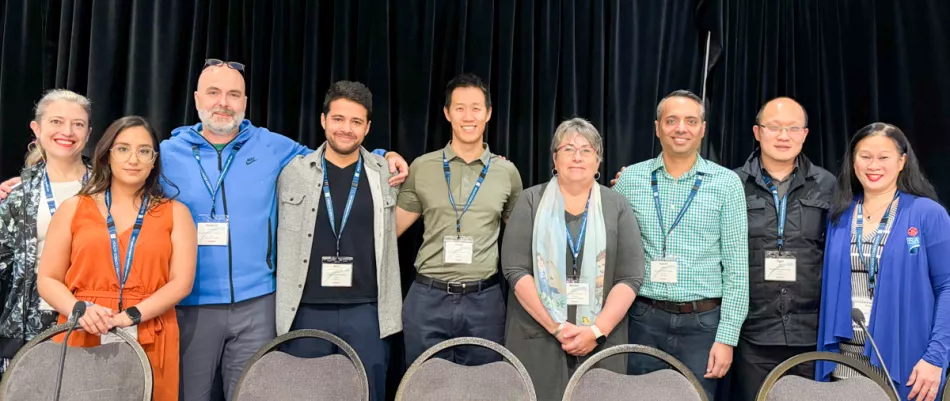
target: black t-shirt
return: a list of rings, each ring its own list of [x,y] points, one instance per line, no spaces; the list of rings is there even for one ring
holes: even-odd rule
[[[364,164],[361,174],[351,212],[342,233],[339,257],[353,257],[352,287],[323,287],[321,284],[323,256],[336,256],[336,238],[330,225],[325,198],[321,189],[318,215],[315,225],[309,270],[301,302],[310,304],[353,303],[376,302],[378,297],[375,252],[374,219],[374,206]],[[341,169],[327,160],[325,174],[327,175],[333,204],[336,228],[339,233],[356,166],[356,162]]]

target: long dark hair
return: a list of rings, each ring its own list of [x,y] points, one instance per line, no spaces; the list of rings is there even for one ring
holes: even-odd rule
[[[168,182],[162,172],[161,156],[157,153],[159,148],[160,140],[156,132],[144,117],[136,116],[125,116],[115,121],[109,126],[96,146],[92,163],[92,172],[88,181],[79,192],[78,196],[91,196],[105,192],[111,186],[112,176],[110,161],[112,148],[118,135],[126,129],[137,127],[142,127],[149,133],[156,156],[153,162],[153,167],[142,188],[137,192],[136,196],[146,195],[149,199],[151,209],[163,202],[166,196],[161,183],[162,179]],[[169,182],[169,184],[177,190],[177,187]]]
[[[936,191],[919,166],[918,160],[905,134],[896,126],[885,123],[878,122],[867,125],[853,136],[837,178],[835,200],[831,214],[833,222],[837,223],[843,214],[849,207],[855,195],[863,192],[863,188],[855,174],[853,166],[857,144],[865,138],[872,136],[883,135],[894,141],[898,149],[906,158],[904,168],[898,175],[897,186],[899,191],[905,193],[938,201]]]

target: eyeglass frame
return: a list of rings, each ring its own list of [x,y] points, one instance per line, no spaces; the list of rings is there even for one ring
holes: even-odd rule
[[[584,157],[584,154],[580,151],[584,149],[589,149],[593,152],[590,156],[597,157],[597,149],[592,146],[584,146],[580,147],[574,147],[574,152],[570,153],[572,157],[580,152],[581,157]],[[560,145],[556,150],[557,153],[562,153],[565,148],[569,146],[574,146],[571,144]]]
[[[126,162],[130,161],[133,154],[135,154],[138,161],[145,163],[153,163],[158,157],[159,152],[153,148],[149,148],[152,152],[152,156],[151,160],[144,160],[138,156],[138,151],[141,149],[136,149],[135,151],[131,151],[131,146],[129,146],[130,150],[129,156],[123,161],[120,156],[116,154],[116,147],[121,146],[127,146],[129,145],[115,144],[110,149],[110,155],[116,158],[116,160],[122,162]]]
[[[803,133],[809,127],[805,126],[779,126],[778,130],[772,131],[768,126],[761,124],[756,124],[767,132],[773,134],[779,134],[785,131],[791,134],[799,134]],[[792,129],[794,128],[798,128],[801,130],[798,132],[793,132]]]
[[[242,63],[234,61],[226,61],[219,59],[213,58],[206,59],[202,70],[215,66],[226,66],[238,71],[244,74],[246,66]]]

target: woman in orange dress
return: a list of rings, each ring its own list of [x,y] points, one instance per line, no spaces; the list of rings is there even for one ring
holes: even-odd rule
[[[178,400],[179,366],[179,330],[174,306],[191,292],[195,271],[197,244],[195,225],[187,206],[165,197],[160,183],[161,165],[157,152],[159,140],[155,132],[142,117],[130,116],[119,119],[108,128],[95,151],[92,176],[77,196],[65,201],[50,223],[46,247],[39,265],[38,291],[61,314],[60,323],[64,323],[77,302],[86,302],[87,308],[79,322],[82,327],[70,336],[69,345],[89,347],[122,340],[108,331],[114,328],[124,330],[138,339],[150,361],[154,377],[153,400]]]

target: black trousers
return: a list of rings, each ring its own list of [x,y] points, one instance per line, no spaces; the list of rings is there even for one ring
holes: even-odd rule
[[[731,371],[730,396],[729,401],[754,401],[759,390],[769,373],[781,363],[796,355],[816,350],[815,346],[798,347],[757,345],[740,338],[738,345],[735,350]],[[793,374],[814,380],[815,374],[815,366],[814,362],[797,365],[786,374]]]

